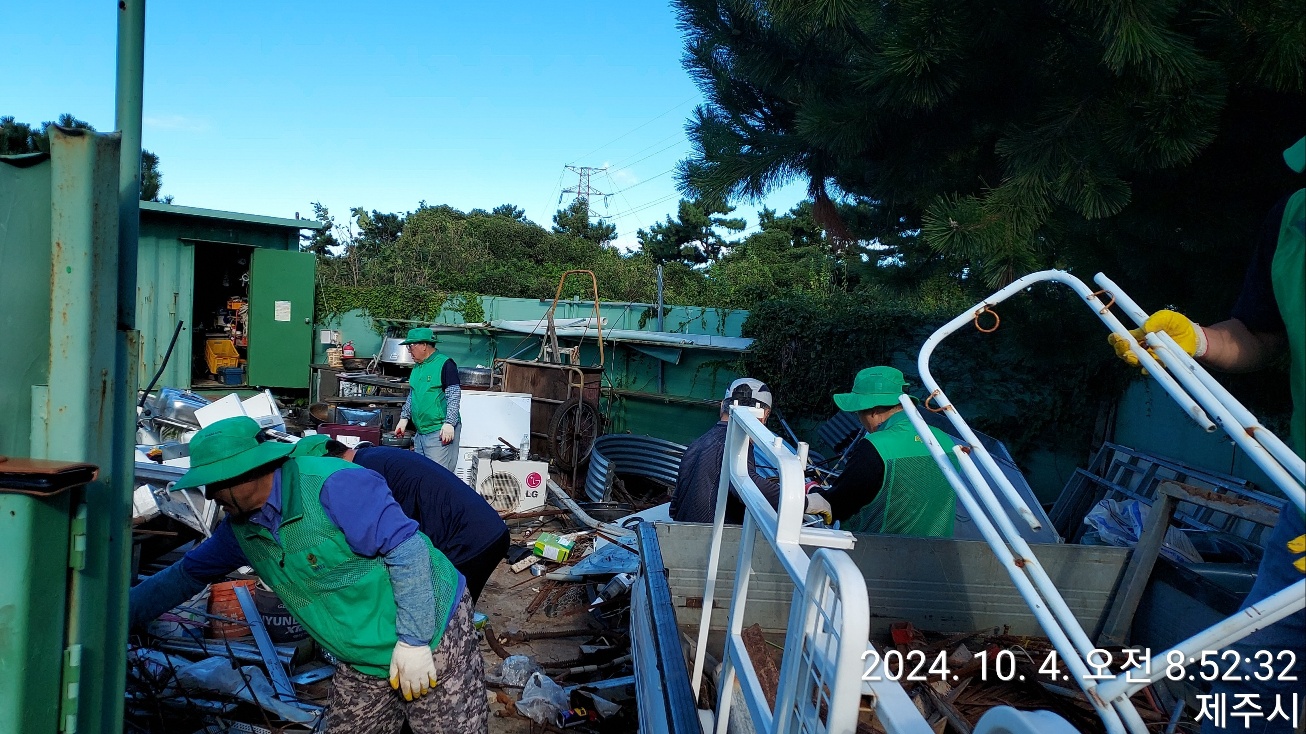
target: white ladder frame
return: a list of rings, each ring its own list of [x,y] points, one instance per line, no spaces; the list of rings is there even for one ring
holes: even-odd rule
[[[993,306],[1041,281],[1069,286],[1110,330],[1126,339],[1144,369],[1208,433],[1220,428],[1265,472],[1300,512],[1306,505],[1306,463],[1264,426],[1164,332],[1146,334],[1147,347],[1141,346],[1109,308],[1118,303],[1141,328],[1148,315],[1105,275],[1099,273],[1094,280],[1103,290],[1093,291],[1081,279],[1061,270],[1045,270],[1018,279],[944,325],[926,340],[918,356],[918,370],[929,395],[926,405],[933,401],[964,439],[952,452],[966,479],[962,479],[924,421],[917,407],[906,395],[899,402],[993,552],[1002,560],[1015,585],[1111,734],[1146,734],[1147,728],[1128,697],[1164,677],[1165,665],[1154,665],[1146,676],[1136,677],[1132,670],[1103,680],[1093,661],[1094,646],[997,498],[979,466],[983,466],[1013,508],[1033,530],[1042,526],[930,373],[929,360],[934,350],[946,337],[992,310]],[[1175,650],[1188,660],[1224,647],[1306,607],[1306,579],[1292,585],[1152,658],[1163,660]],[[1099,295],[1112,299],[1104,304]]]

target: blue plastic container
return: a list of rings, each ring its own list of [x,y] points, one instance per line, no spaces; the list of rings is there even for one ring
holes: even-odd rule
[[[245,378],[245,372],[244,368],[238,367],[225,367],[219,369],[219,380],[226,385],[235,386],[244,384]]]

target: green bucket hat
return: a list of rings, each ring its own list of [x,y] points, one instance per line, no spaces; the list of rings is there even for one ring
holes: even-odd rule
[[[1284,159],[1288,166],[1294,171],[1298,173],[1303,173],[1306,168],[1306,137],[1303,137],[1283,152]]]
[[[262,427],[252,418],[241,416],[220,420],[198,431],[190,442],[191,469],[171,489],[178,490],[231,480],[255,469],[288,456],[295,447],[291,444],[269,441],[260,443],[258,439]]]
[[[327,455],[326,444],[331,437],[322,433],[305,437],[293,445],[293,449],[290,455],[295,458],[304,457],[319,457]]]
[[[401,345],[407,345],[423,343],[435,344],[437,340],[434,331],[430,328],[421,327],[410,329],[407,333],[406,338]]]
[[[907,383],[899,370],[884,365],[861,370],[855,378],[851,392],[834,395],[834,401],[841,410],[849,412],[856,412],[878,407],[887,407],[898,405]]]

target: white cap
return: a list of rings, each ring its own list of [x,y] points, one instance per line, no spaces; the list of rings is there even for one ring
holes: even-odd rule
[[[751,405],[755,403],[769,410],[773,405],[773,398],[769,386],[759,380],[751,378],[739,378],[730,384],[723,399],[731,402],[739,401],[744,405]]]

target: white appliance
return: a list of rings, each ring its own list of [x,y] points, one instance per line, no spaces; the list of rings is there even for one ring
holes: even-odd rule
[[[463,390],[460,411],[462,423],[458,461],[454,473],[469,485],[475,487],[473,479],[477,468],[478,452],[483,449],[501,446],[500,437],[516,445],[530,434],[531,398],[530,394]]]
[[[495,510],[501,513],[515,513],[528,511],[544,506],[547,494],[548,466],[547,462],[529,461],[503,461],[486,458],[478,458],[473,487]]]

